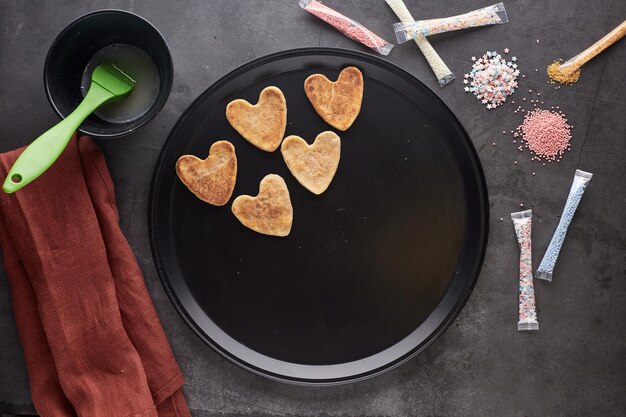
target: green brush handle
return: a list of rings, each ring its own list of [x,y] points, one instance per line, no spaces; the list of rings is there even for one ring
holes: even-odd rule
[[[57,159],[66,147],[73,134],[84,120],[99,107],[113,98],[113,94],[96,83],[92,83],[86,96],[77,108],[63,120],[40,136],[23,151],[14,163],[6,178],[2,188],[7,193],[12,193],[22,188],[37,178],[47,170]]]

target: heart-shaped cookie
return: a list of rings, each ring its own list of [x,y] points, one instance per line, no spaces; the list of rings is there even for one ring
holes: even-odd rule
[[[293,218],[293,212],[289,192],[286,184],[281,176],[274,174],[269,174],[263,178],[260,184],[258,196],[254,197],[247,195],[238,196],[232,203],[232,212],[243,225],[257,232],[268,235],[283,237],[288,235],[291,229]]]
[[[326,131],[319,134],[316,138],[313,144],[309,145],[305,140],[298,136],[292,135],[284,139],[281,146],[281,152],[288,168],[297,180],[307,189],[317,195],[325,191],[330,184],[336,172],[340,158],[341,145],[340,138],[333,131]]]
[[[255,146],[265,151],[272,152],[278,148],[284,136],[287,120],[287,109],[285,97],[280,89],[274,86],[270,86],[262,90],[260,94],[258,103],[254,105],[243,99],[237,99],[229,103],[226,108],[226,116],[231,126],[247,140]]]
[[[198,198],[210,204],[218,206],[222,206],[226,204],[232,194],[236,182],[237,170],[237,162],[234,145],[227,141],[218,141],[211,146],[208,157],[203,160],[192,155],[184,155],[179,158],[176,164],[176,171],[178,176],[191,192],[195,194]]]
[[[325,76],[321,74],[314,74],[310,76],[305,80],[304,85],[305,93],[319,115],[330,125],[341,131],[347,130],[353,123],[360,112],[363,95],[363,89],[364,83],[361,71],[355,67],[346,67],[340,73],[337,81],[332,82]]]

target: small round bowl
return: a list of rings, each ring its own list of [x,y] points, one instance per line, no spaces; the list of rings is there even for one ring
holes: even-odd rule
[[[166,41],[157,29],[145,19],[135,14],[120,10],[100,10],[82,16],[71,23],[56,37],[48,52],[44,67],[44,83],[47,97],[55,112],[64,119],[79,105],[83,98],[80,88],[82,75],[88,63],[94,54],[104,47],[116,43],[130,44],[143,50],[151,57],[159,71],[160,86],[158,94],[152,106],[143,116],[125,123],[114,123],[102,120],[92,113],[82,124],[79,129],[82,133],[103,138],[119,137],[133,132],[148,123],[161,109],[167,100],[171,90],[173,79],[173,63]]]

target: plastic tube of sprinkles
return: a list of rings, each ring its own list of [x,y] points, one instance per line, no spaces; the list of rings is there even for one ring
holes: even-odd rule
[[[469,28],[506,23],[508,22],[508,17],[503,3],[498,3],[487,7],[452,17],[424,20],[406,23],[405,22],[397,23],[393,25],[398,43],[403,43],[413,38],[417,33],[427,36]]]
[[[453,74],[429,42],[424,36],[418,35],[413,38],[420,49],[437,78],[440,88],[451,82],[455,77]],[[405,23],[410,23],[416,21],[413,17],[402,0],[385,0],[390,7],[401,21]]]
[[[388,55],[394,45],[381,38],[361,24],[315,0],[299,0],[299,6],[329,24],[348,37],[374,50],[383,55]]]
[[[573,182],[562,214],[559,223],[540,264],[536,272],[536,277],[540,279],[551,281],[555,265],[566,235],[569,226],[576,211],[583,194],[593,174],[580,170],[576,170]]]
[[[531,240],[532,210],[526,210],[519,212],[511,213],[511,217],[514,224],[515,231],[520,249],[519,295],[519,319],[517,327],[518,331],[533,330],[538,330],[539,326],[537,316],[532,271],[531,248]]]

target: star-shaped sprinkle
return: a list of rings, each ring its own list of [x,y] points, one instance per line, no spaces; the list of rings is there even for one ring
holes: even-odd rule
[[[465,92],[470,92],[489,110],[494,109],[503,104],[508,96],[512,94],[518,86],[517,84],[516,77],[519,72],[517,65],[512,62],[517,60],[516,56],[512,61],[507,61],[503,56],[494,51],[487,51],[477,61],[475,56],[471,58],[473,62],[471,70],[468,74],[464,74],[463,80]],[[507,53],[510,51],[507,47]]]
[[[514,56],[510,59],[513,61],[517,61],[517,57]]]
[[[510,52],[509,48],[505,48],[504,51],[505,54],[508,54]]]

